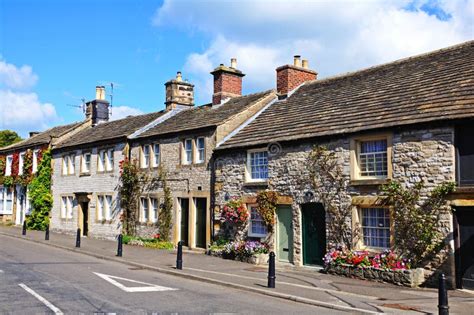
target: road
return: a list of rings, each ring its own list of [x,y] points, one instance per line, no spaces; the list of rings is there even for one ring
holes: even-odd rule
[[[131,313],[135,314],[152,313],[193,313],[208,314],[212,313],[267,314],[338,314],[342,312],[288,301],[215,285],[134,268],[119,263],[93,258],[51,247],[11,238],[0,235],[0,313],[23,314],[66,313],[113,313],[120,314]]]

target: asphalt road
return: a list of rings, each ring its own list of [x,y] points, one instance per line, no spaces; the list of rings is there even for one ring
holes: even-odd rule
[[[142,314],[146,313],[175,314],[197,313],[202,314],[230,313],[259,314],[340,314],[341,312],[283,300],[229,288],[171,276],[151,271],[134,268],[118,263],[93,258],[55,248],[11,238],[0,235],[0,314],[13,314],[78,313],[93,314],[91,313]],[[123,279],[135,281],[131,282]]]

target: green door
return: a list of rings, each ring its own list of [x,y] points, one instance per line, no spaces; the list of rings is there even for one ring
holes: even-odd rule
[[[293,262],[293,242],[292,219],[292,208],[289,206],[278,206],[276,213],[278,222],[277,227],[277,257],[279,261],[286,262]]]
[[[206,217],[207,199],[205,198],[197,198],[195,199],[196,211],[196,227],[195,231],[196,235],[196,247],[202,248],[206,248]]]
[[[183,245],[188,246],[188,242],[189,216],[189,199],[187,198],[181,198],[180,200],[181,212],[181,217],[180,228],[181,232],[180,239]]]
[[[303,264],[306,265],[322,265],[326,247],[326,237],[325,214],[324,207],[320,204],[304,204],[302,207],[302,220]]]

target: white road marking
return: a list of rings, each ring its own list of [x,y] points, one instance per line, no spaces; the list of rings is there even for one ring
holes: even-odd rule
[[[149,292],[170,291],[178,290],[178,289],[160,286],[153,284],[148,283],[129,279],[93,272],[95,274],[101,278],[114,285],[126,292]],[[147,286],[135,287],[127,287],[114,279],[126,281],[134,283],[146,285]]]
[[[36,298],[44,304],[56,314],[61,315],[64,313],[58,308],[44,298],[38,294],[33,290],[24,284],[20,282],[19,286],[21,287]]]
[[[4,273],[4,271],[2,270],[0,270],[0,273]]]

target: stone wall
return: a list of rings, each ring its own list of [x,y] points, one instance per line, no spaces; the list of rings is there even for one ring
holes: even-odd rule
[[[313,142],[308,142],[295,145],[275,143],[268,145],[269,159],[269,179],[267,185],[245,183],[245,172],[247,156],[246,151],[217,152],[214,175],[215,203],[215,212],[219,213],[219,207],[225,204],[227,197],[243,197],[244,200],[256,195],[258,191],[267,189],[276,191],[281,195],[290,197],[292,201],[294,246],[293,263],[297,265],[302,265],[301,213],[300,206],[304,203],[319,203],[318,191],[314,191],[309,182],[306,160],[310,151],[314,145],[325,145],[332,151],[336,153],[349,185],[346,194],[341,196],[341,201],[345,198],[379,196],[380,182],[366,183],[351,181],[351,138],[347,137],[321,143]],[[420,180],[426,181],[425,195],[434,187],[446,181],[454,181],[455,159],[453,141],[453,127],[435,127],[427,129],[409,129],[393,132],[392,161],[392,175],[394,179],[408,186]],[[451,240],[451,214],[447,212],[442,216],[443,232],[447,245]],[[439,264],[445,264],[449,270],[453,270],[451,263],[446,263],[445,259],[439,258]],[[452,246],[447,255],[452,258]],[[326,213],[326,223],[331,218]],[[429,270],[437,267],[429,265]]]
[[[115,238],[122,231],[122,226],[119,218],[120,210],[117,189],[119,182],[120,175],[119,162],[124,159],[123,151],[126,143],[120,143],[112,146],[98,147],[83,150],[81,149],[57,153],[53,153],[53,169],[52,182],[53,204],[51,216],[51,230],[74,234],[79,226],[79,212],[81,209],[78,200],[74,197],[73,212],[73,217],[66,219],[60,218],[61,204],[61,197],[65,195],[74,195],[77,193],[86,193],[89,197],[89,213],[88,217],[89,229],[89,235],[93,237],[111,239]],[[112,195],[111,221],[97,221],[96,205],[98,194],[108,194]],[[107,172],[97,172],[98,160],[98,151],[107,148],[114,148],[114,162],[113,171]],[[62,175],[62,156],[66,154],[71,154],[75,154],[75,175]],[[92,153],[90,168],[90,175],[80,175],[81,157],[83,151]]]

